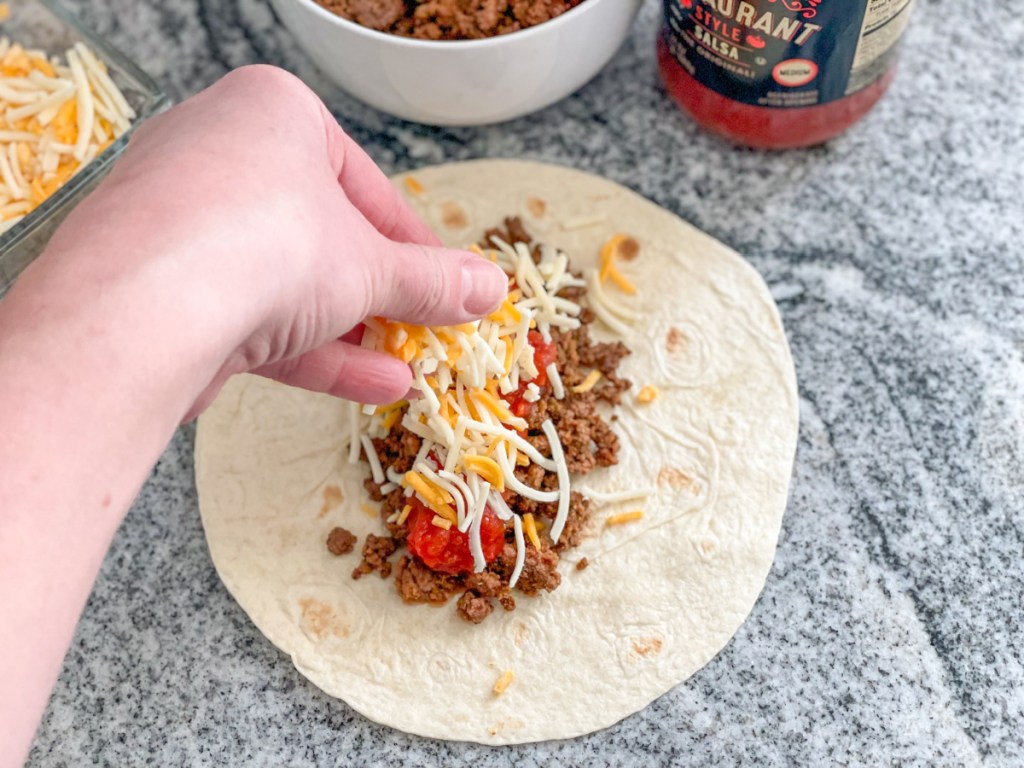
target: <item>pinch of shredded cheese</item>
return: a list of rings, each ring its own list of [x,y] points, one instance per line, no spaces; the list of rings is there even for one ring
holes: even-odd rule
[[[35,49],[29,49],[0,37],[0,202],[0,233],[7,231],[54,193],[87,164],[127,131],[136,115],[108,74],[105,65],[81,41],[69,49],[62,60]]]
[[[659,394],[659,389],[655,386],[649,385],[642,388],[637,395],[637,402],[644,404],[648,404],[654,401]]]
[[[564,288],[601,283],[598,269],[584,282],[568,271],[569,258],[555,248],[540,245],[537,262],[529,246],[492,239],[493,249],[469,248],[499,265],[509,277],[511,291],[495,311],[477,322],[428,328],[377,318],[366,319],[362,347],[387,354],[409,363],[419,398],[385,407],[353,408],[350,459],[365,445],[375,482],[397,484],[433,512],[433,525],[466,533],[476,573],[486,568],[480,533],[487,506],[503,521],[512,521],[517,551],[510,586],[515,586],[524,565],[526,537],[539,550],[541,523],[532,516],[514,514],[501,494],[511,492],[539,502],[556,504],[557,510],[550,534],[556,544],[567,521],[571,495],[569,472],[560,440],[550,418],[542,425],[552,455],[544,456],[523,436],[528,421],[514,414],[508,401],[519,390],[524,401],[534,403],[541,398],[534,348],[528,336],[533,328],[548,342],[554,329],[565,331],[580,327],[581,305],[558,295]],[[373,466],[372,439],[384,437],[399,423],[423,440],[411,470],[402,475]],[[515,469],[535,464],[556,475],[557,487],[551,491],[529,487],[516,476]],[[614,301],[589,300],[596,313],[611,326],[638,319],[639,315]],[[555,364],[544,369],[555,398],[564,398],[567,393]],[[593,370],[572,392],[587,392],[599,382],[601,373]],[[420,184],[408,175],[404,182],[411,193],[419,195]],[[406,504],[394,520],[402,525],[409,517],[411,504]]]
[[[622,513],[608,517],[605,522],[605,526],[615,526],[637,521],[643,518],[644,514],[643,510],[637,510],[629,512]]]
[[[508,688],[514,680],[514,671],[510,669],[504,672],[494,685],[493,690],[495,695],[502,695]]]

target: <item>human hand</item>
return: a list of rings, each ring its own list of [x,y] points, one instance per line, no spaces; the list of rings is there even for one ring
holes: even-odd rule
[[[368,403],[390,402],[405,396],[412,381],[408,368],[398,360],[360,348],[352,331],[364,318],[378,315],[413,323],[435,325],[464,322],[491,310],[505,294],[508,282],[500,269],[471,253],[444,249],[364,152],[341,129],[317,97],[298,80],[281,70],[258,66],[236,70],[205,91],[142,126],[106,182],[71,215],[52,241],[49,249],[96,262],[77,272],[102,281],[138,275],[152,307],[166,307],[173,324],[165,333],[190,333],[194,343],[223,362],[186,416],[190,418],[207,406],[229,375],[248,370],[295,385]]]

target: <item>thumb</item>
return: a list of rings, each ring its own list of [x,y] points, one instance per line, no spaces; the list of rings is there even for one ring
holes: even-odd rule
[[[501,268],[479,255],[471,252],[407,243],[390,242],[372,263],[369,304],[371,315],[422,325],[451,325],[474,320],[495,310],[508,293],[508,277]]]

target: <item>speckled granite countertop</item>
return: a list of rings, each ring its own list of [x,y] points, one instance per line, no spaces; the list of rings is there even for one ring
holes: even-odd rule
[[[771,155],[736,150],[706,136],[677,114],[661,91],[651,51],[659,4],[649,1],[626,47],[602,75],[572,98],[535,116],[489,129],[436,130],[385,118],[330,87],[277,24],[265,0],[77,0],[84,17],[137,59],[178,99],[236,66],[261,60],[281,64],[307,79],[385,170],[398,171],[447,160],[496,155],[551,160],[607,175],[643,193],[745,254],[773,286],[790,337],[800,382],[802,427],[792,494],[773,571],[755,611],[728,647],[701,672],[644,711],[606,731],[573,741],[502,749],[425,741],[375,725],[317,691],[257,632],[217,580],[203,540],[190,464],[194,430],[182,429],[154,471],[114,543],[84,616],[32,754],[30,765],[356,765],[754,764],[764,766],[843,764],[1024,765],[1024,144],[1024,17],[1005,0],[976,0],[966,22],[955,0],[921,0],[916,8],[900,75],[890,95],[864,123],[824,149]]]

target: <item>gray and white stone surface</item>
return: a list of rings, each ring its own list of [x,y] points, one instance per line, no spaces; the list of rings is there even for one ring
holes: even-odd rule
[[[823,148],[774,155],[736,149],[702,133],[671,106],[659,83],[652,51],[660,4],[648,1],[627,45],[594,83],[540,114],[492,128],[440,130],[389,119],[344,95],[318,74],[262,0],[75,0],[82,17],[144,65],[175,98],[183,98],[238,65],[259,61],[279,64],[302,76],[321,94],[341,122],[388,172],[449,160],[497,156],[555,161],[605,175],[637,190],[743,253],[773,287],[790,337],[800,383],[802,427],[792,492],[773,571],[751,617],[724,651],[700,672],[646,709],[605,731],[571,741],[499,749],[429,741],[373,724],[317,690],[255,629],[218,581],[203,541],[192,474],[193,429],[182,428],[153,472],[112,545],[31,753],[30,765],[518,765],[1023,765],[1024,757],[1024,47],[1024,13],[1010,0],[978,0],[969,6],[949,0],[919,0],[897,80],[889,95],[861,125]]]

